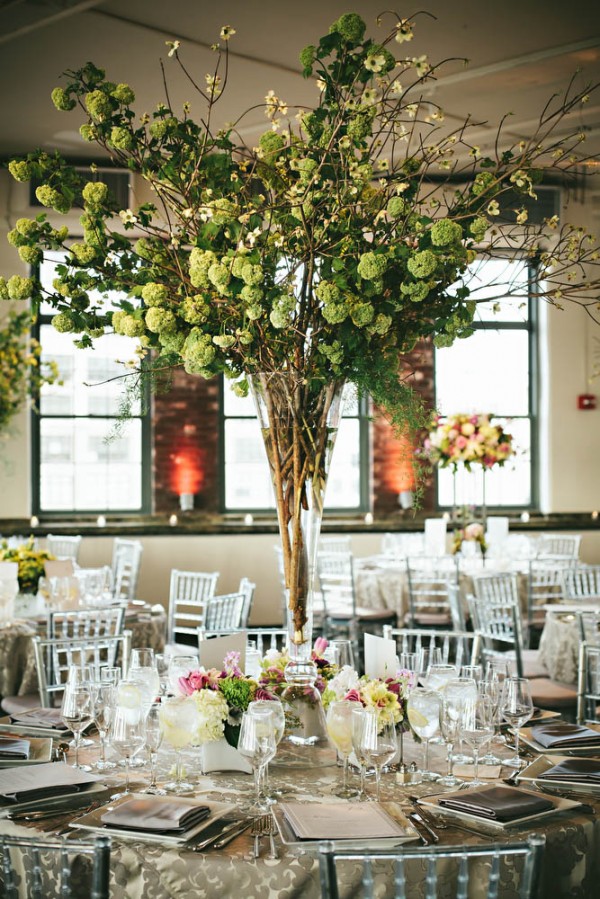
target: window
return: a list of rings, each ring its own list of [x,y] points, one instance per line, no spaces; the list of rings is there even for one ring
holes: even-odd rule
[[[275,508],[267,459],[252,398],[241,399],[235,396],[224,381],[222,393],[222,507],[226,512],[271,510]],[[352,388],[347,386],[344,396],[342,417],[333,454],[326,494],[326,509],[348,512],[366,511],[368,494],[368,426],[365,401],[357,398]]]
[[[485,497],[485,504],[492,507],[530,507],[535,501],[535,486],[532,474],[532,461],[535,457],[535,365],[533,315],[532,304],[529,299],[507,298],[498,303],[494,300],[478,303],[473,335],[465,340],[457,340],[451,347],[435,350],[435,375],[436,405],[441,415],[463,412],[488,412],[513,435],[517,454],[501,467],[496,467],[483,474],[479,466],[473,466],[473,473],[466,472],[461,465],[455,479],[450,468],[438,470],[438,505],[442,507],[457,505],[480,505]],[[478,297],[497,296],[497,287],[487,286],[504,280],[503,271],[509,264],[511,281],[518,279],[525,297],[529,295],[534,272],[525,261],[498,259],[478,262],[474,270]]]
[[[43,304],[40,312],[39,335],[43,356],[57,362],[63,384],[43,387],[39,402],[39,412],[33,415],[33,508],[36,513],[139,512],[149,510],[149,468],[145,455],[149,450],[149,420],[138,405],[132,409],[132,417],[116,429],[122,400],[126,386],[122,377],[124,370],[119,361],[131,358],[137,341],[117,335],[107,335],[96,341],[94,349],[82,350],[74,346],[74,335],[58,333],[50,323],[54,309]],[[54,277],[56,265],[63,260],[64,254],[48,252],[41,267],[40,275],[43,285],[49,288]]]

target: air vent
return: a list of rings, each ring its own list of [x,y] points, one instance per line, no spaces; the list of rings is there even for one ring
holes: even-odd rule
[[[542,224],[544,220],[560,213],[560,192],[559,188],[537,187],[535,191],[537,196],[537,200],[512,190],[501,194],[497,197],[500,208],[500,215],[494,219],[498,222],[514,224],[516,217],[515,210],[520,210],[524,207],[528,213],[528,222],[535,225]]]
[[[91,172],[89,167],[81,167],[77,166],[76,170],[80,175],[88,181],[97,181],[105,183],[108,187],[112,198],[119,207],[125,210],[129,205],[129,182],[130,176],[128,172],[124,171],[116,171],[113,169],[106,169],[98,168],[96,172]],[[36,189],[42,182],[36,179],[32,179],[30,183],[30,205],[34,207],[40,207],[41,205],[35,194]],[[76,199],[76,204],[82,206],[83,202],[81,197]]]

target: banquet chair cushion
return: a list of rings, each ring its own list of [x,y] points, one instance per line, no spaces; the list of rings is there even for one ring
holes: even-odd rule
[[[452,628],[452,617],[446,612],[418,612],[415,616],[416,627],[438,627],[443,628],[447,627]],[[411,620],[410,614],[408,614],[405,619],[406,626],[410,626]]]
[[[539,658],[538,650],[527,649],[521,651],[521,657],[523,669],[523,677],[530,679],[546,678],[550,678],[550,673]],[[513,663],[512,666],[514,669],[513,674],[517,675],[516,664],[516,656],[514,651],[505,652],[505,657]]]
[[[391,621],[396,619],[396,615],[395,611],[388,609],[372,609],[357,607],[354,614],[351,609],[346,609],[332,610],[328,612],[328,617],[333,620],[343,620],[348,621],[352,619],[360,621]]]
[[[548,678],[536,678],[530,683],[532,697],[534,704],[541,708],[555,710],[571,708],[575,708],[577,701],[577,691],[575,687],[553,681]]]

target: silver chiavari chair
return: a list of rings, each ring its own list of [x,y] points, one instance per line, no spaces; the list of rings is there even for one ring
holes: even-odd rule
[[[0,837],[0,850],[2,861],[2,868],[0,876],[0,894],[7,899],[18,899],[25,895],[30,899],[48,899],[52,896],[62,899],[74,899],[85,896],[89,899],[109,899],[109,885],[111,842],[108,836],[96,837],[93,842],[80,840],[50,839],[39,837],[4,836]]]

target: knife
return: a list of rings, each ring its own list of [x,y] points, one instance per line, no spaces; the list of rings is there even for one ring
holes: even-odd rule
[[[439,843],[439,836],[435,831],[423,818],[418,812],[413,812],[408,815],[410,820],[417,824],[421,826],[423,830],[427,833],[430,839],[434,843]]]
[[[186,847],[195,852],[201,851],[216,843],[234,831],[243,824],[252,823],[245,820],[242,822],[238,819],[236,819],[218,832],[198,843],[191,843]]]
[[[248,828],[252,825],[252,819],[249,819],[242,822],[238,822],[238,826],[234,829],[230,829],[228,833],[224,836],[222,836],[213,844],[212,848],[217,849],[222,849],[244,832]]]
[[[409,813],[407,817],[411,821],[421,840],[424,845],[430,845],[433,841],[424,828],[422,824],[422,820],[418,820],[418,816],[415,816],[414,813]]]

